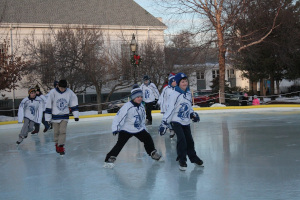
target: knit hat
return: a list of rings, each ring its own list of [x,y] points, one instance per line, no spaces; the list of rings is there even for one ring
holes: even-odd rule
[[[177,73],[174,78],[176,82],[176,83],[178,87],[180,82],[183,78],[187,78],[187,76],[183,73]]]
[[[254,98],[257,98],[257,95],[254,95]]]
[[[58,85],[58,81],[55,80],[54,83],[54,88]]]
[[[32,92],[36,92],[36,91],[35,87],[30,87],[28,90],[28,94],[30,94]]]
[[[148,75],[146,75],[143,77],[143,81],[150,80],[150,79]]]
[[[61,80],[58,82],[58,86],[64,88],[68,87],[67,86],[67,81],[65,80]]]
[[[134,88],[131,90],[131,98],[132,100],[140,96],[143,97],[143,93],[139,86],[136,84],[132,87]]]
[[[168,84],[171,85],[173,81],[175,81],[174,77],[175,79],[175,73],[170,73],[169,77],[168,78]]]

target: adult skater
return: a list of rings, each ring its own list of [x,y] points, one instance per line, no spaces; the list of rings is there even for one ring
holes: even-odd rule
[[[40,89],[37,84],[36,89],[36,96],[40,97],[42,99],[43,103],[43,111],[42,122],[44,126],[44,128],[43,132],[46,132],[50,127],[49,123],[45,121],[45,119],[44,114],[45,116],[46,103],[47,99],[46,96],[44,96],[40,90]],[[34,128],[35,126],[35,130],[32,132],[30,133],[33,134],[38,133],[40,129],[40,124],[36,123],[35,122]]]
[[[131,137],[134,136],[139,140],[144,143],[144,146],[147,153],[153,159],[157,161],[162,161],[162,156],[158,154],[155,148],[153,140],[150,134],[146,131],[145,122],[145,110],[143,105],[141,104],[143,99],[143,93],[141,89],[135,84],[131,92],[131,100],[123,105],[113,120],[112,127],[112,131],[113,135],[118,135],[118,139],[116,144],[106,156],[103,168],[113,168],[116,158],[124,146]]]
[[[19,106],[18,113],[18,122],[21,123],[24,119],[24,123],[22,127],[21,131],[19,135],[19,138],[16,143],[19,144],[23,141],[24,138],[27,138],[29,132],[33,131],[35,122],[36,123],[40,124],[42,120],[43,108],[43,103],[42,99],[36,96],[36,91],[34,87],[30,87],[28,91],[29,96],[23,99],[20,104]]]
[[[143,93],[143,101],[145,102],[146,112],[146,117],[147,121],[146,125],[152,125],[152,115],[151,113],[154,105],[156,104],[159,97],[159,92],[157,88],[154,83],[152,83],[148,75],[145,75],[143,78],[144,83],[141,85],[141,89]]]
[[[260,102],[256,94],[255,96],[254,94],[253,98],[252,105],[260,105]]]
[[[175,85],[176,87],[175,74],[173,73],[171,73],[168,78],[168,86],[164,87],[164,88],[159,98],[158,103],[159,104],[161,109],[161,113],[164,114],[166,111],[168,107],[169,100],[170,94],[174,91]],[[170,135],[171,140],[175,135],[175,133],[170,124],[169,123]]]
[[[52,121],[53,125],[54,133],[54,140],[57,154],[58,152],[61,156],[65,154],[65,147],[64,149],[66,138],[66,133],[67,125],[69,118],[69,112],[70,114],[69,106],[74,116],[75,121],[79,121],[78,100],[77,96],[75,94],[71,89],[67,88],[67,80],[60,80],[57,87],[51,90],[49,93],[46,105],[45,116],[47,122]]]
[[[200,119],[197,113],[193,111],[192,106],[192,98],[191,93],[188,86],[188,80],[187,76],[183,73],[179,73],[175,75],[175,80],[177,84],[175,91],[171,93],[169,100],[170,101],[169,106],[167,110],[164,114],[162,119],[162,123],[159,128],[160,135],[164,135],[170,123],[175,132],[177,136],[177,161],[179,161],[179,169],[184,171],[187,167],[186,161],[187,161],[186,155],[188,156],[191,162],[196,164],[198,166],[202,166],[203,162],[197,155],[194,146],[194,141],[191,133],[190,124],[190,118],[194,122],[199,122]]]

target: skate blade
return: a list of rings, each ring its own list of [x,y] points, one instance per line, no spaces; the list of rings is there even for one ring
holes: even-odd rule
[[[115,165],[112,163],[104,163],[103,168],[105,168],[112,169]]]
[[[184,171],[186,171],[187,167],[183,167],[179,166],[179,170]]]
[[[156,161],[160,162],[164,162],[165,160],[163,156],[160,156],[162,157],[158,160]]]
[[[194,162],[195,167],[204,168],[204,165],[199,165],[195,163]]]

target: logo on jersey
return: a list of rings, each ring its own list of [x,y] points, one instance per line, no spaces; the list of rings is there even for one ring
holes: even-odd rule
[[[188,103],[184,103],[180,104],[181,106],[178,112],[178,115],[177,115],[180,119],[184,120],[185,118],[189,118],[189,108]]]
[[[33,116],[35,112],[35,107],[33,106],[29,106],[30,111]]]
[[[141,115],[135,115],[134,117],[136,118],[134,123],[134,127],[138,129],[138,130],[142,128],[142,124],[141,126],[142,122],[142,120],[140,116]]]
[[[68,108],[68,104],[66,99],[62,98],[60,99],[58,99],[56,103],[57,108],[61,111],[66,110],[64,109]]]
[[[149,90],[145,90],[145,99],[148,99],[150,97],[150,93]]]

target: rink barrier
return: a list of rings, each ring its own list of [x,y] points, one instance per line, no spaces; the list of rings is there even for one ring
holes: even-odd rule
[[[195,111],[208,110],[232,110],[245,109],[264,108],[300,108],[300,105],[298,104],[271,104],[273,105],[269,105],[243,106],[239,106],[221,107],[193,107],[194,112]],[[117,114],[115,113],[107,113],[105,114],[86,115],[80,115],[79,118],[90,118],[101,117],[114,116]],[[19,121],[6,121],[4,122],[0,122],[0,125],[15,124],[19,123],[17,122]],[[160,110],[153,110],[152,113],[160,113]],[[74,116],[70,116],[69,120],[70,119],[74,119]]]

